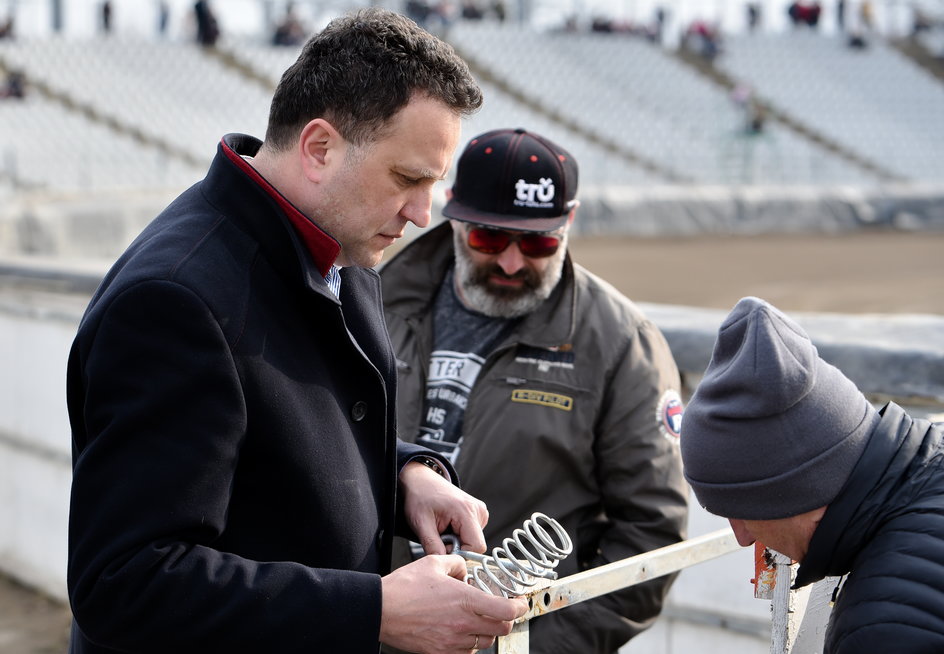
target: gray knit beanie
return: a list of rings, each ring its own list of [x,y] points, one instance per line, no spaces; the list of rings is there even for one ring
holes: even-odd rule
[[[728,518],[755,520],[779,519],[794,516],[829,504],[840,491],[862,453],[879,415],[861,392],[838,369],[822,360],[801,326],[762,299],[748,297],[740,300],[720,327],[710,363],[685,412],[680,439],[685,475],[701,505],[714,514]]]

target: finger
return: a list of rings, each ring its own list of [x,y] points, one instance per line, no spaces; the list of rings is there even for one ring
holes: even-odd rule
[[[480,553],[486,552],[486,543],[483,528],[488,518],[488,513],[483,503],[477,500],[468,506],[468,512],[463,516],[454,516],[449,524],[459,537],[462,549]]]
[[[479,639],[476,646],[474,647],[474,651],[485,650],[489,649],[496,642],[496,638],[488,635],[480,634]]]
[[[436,558],[443,566],[445,573],[454,578],[464,582],[467,572],[467,568],[466,561],[461,556],[449,554],[444,554]]]
[[[446,546],[440,534],[433,530],[431,535],[421,535],[418,531],[417,533],[420,542],[426,554],[431,555],[443,555],[447,554]]]
[[[447,554],[446,548],[436,524],[435,518],[433,514],[425,514],[416,517],[415,523],[413,527],[419,543],[421,544],[426,554]]]
[[[486,543],[481,523],[476,520],[470,520],[459,524],[453,523],[452,526],[459,536],[462,548],[472,552],[483,553],[486,551]]]
[[[504,622],[511,622],[524,615],[529,609],[528,600],[522,597],[508,599],[486,593],[481,593],[473,599],[473,611],[480,616],[493,621]],[[485,632],[498,636],[500,632]]]
[[[480,526],[484,528],[487,524],[489,519],[489,513],[486,505],[483,501],[476,499],[475,509]]]

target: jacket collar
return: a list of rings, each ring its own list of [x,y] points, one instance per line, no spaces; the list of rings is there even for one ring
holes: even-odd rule
[[[340,253],[340,244],[316,225],[300,211],[246,161],[243,156],[254,156],[262,145],[261,141],[250,136],[239,134],[227,134],[221,141],[218,151],[241,172],[252,180],[257,187],[267,195],[287,218],[305,247],[322,278],[326,276]]]
[[[429,312],[437,291],[454,259],[452,226],[446,221],[409,244],[382,268],[381,276],[396,276],[397,283],[384,285],[384,302],[386,309],[407,319],[421,321]],[[521,342],[538,347],[549,348],[564,347],[572,343],[575,326],[577,291],[575,287],[573,264],[569,252],[565,259],[561,279],[549,298],[533,312],[525,317],[515,336]]]
[[[892,512],[899,508],[892,498],[907,480],[907,470],[917,452],[922,440],[913,428],[914,422],[897,404],[889,403],[881,411],[882,418],[871,435],[864,451],[839,495],[829,506],[811,539],[807,554],[797,573],[794,588],[799,588],[828,576],[838,576],[850,572],[854,559]]]

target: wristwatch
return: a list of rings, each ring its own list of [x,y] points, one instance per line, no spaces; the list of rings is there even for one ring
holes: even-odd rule
[[[432,457],[425,455],[419,455],[411,460],[421,463],[431,469],[442,477],[448,480],[450,477],[439,461]]]

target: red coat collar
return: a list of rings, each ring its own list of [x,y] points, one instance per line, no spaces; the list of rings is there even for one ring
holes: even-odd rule
[[[339,255],[341,246],[335,239],[322,230],[296,208],[273,186],[258,173],[224,137],[221,143],[223,152],[235,165],[269,194],[277,203],[287,216],[311,255],[316,266],[322,276],[326,276]]]

